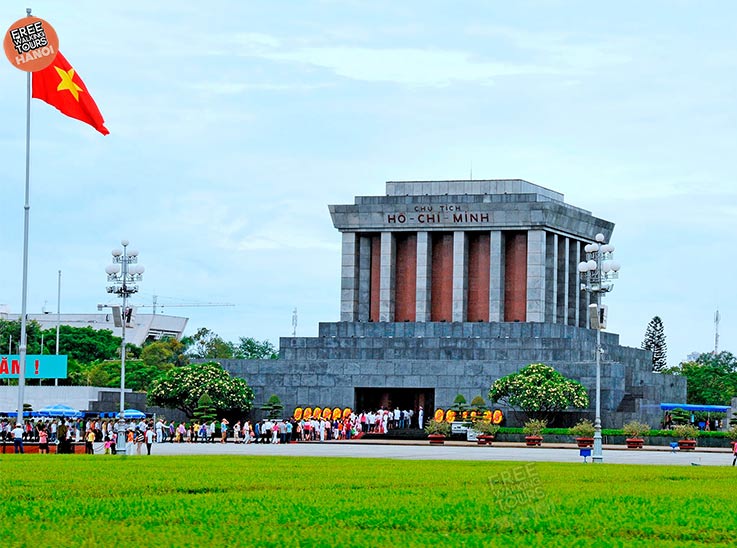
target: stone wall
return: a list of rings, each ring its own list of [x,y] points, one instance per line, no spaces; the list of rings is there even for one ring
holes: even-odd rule
[[[254,390],[256,408],[274,394],[280,397],[288,414],[295,406],[355,406],[355,388],[430,388],[435,390],[435,406],[447,408],[459,392],[470,401],[477,394],[486,398],[492,381],[534,362],[542,362],[585,385],[590,395],[592,418],[595,402],[595,331],[557,324],[507,323],[342,323],[320,324],[320,336],[313,338],[282,338],[280,342],[281,360],[220,360],[221,364],[232,373],[247,380]],[[602,332],[602,342],[605,352],[602,362],[602,417],[605,427],[618,427],[634,417],[657,427],[661,418],[660,401],[684,401],[686,393],[685,380],[676,376],[655,374],[650,371],[650,352],[618,345],[618,335]]]

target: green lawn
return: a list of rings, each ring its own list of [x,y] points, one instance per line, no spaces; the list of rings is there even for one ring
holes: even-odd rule
[[[1,456],[0,461],[3,495],[0,507],[0,537],[10,546],[362,546],[370,547],[453,546],[731,546],[735,545],[737,469],[730,467],[684,467],[535,463],[409,461],[369,459],[224,456],[136,457],[49,455]]]

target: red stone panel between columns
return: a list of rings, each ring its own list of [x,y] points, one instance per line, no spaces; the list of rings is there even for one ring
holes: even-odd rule
[[[378,322],[380,317],[380,268],[381,246],[381,239],[379,234],[373,234],[370,236],[371,246],[370,286],[369,313],[369,319],[374,322]]]
[[[414,323],[416,316],[416,290],[417,268],[417,233],[398,233],[395,235],[396,241],[395,305],[395,321],[400,322],[409,321]]]
[[[467,308],[467,321],[471,322],[482,321],[489,321],[490,262],[490,234],[486,232],[468,232],[468,285]]]
[[[431,321],[435,322],[440,321],[452,322],[453,276],[453,233],[432,233],[432,240],[431,312]]]
[[[505,285],[504,322],[518,322],[526,322],[527,278],[527,232],[504,232],[505,242]]]

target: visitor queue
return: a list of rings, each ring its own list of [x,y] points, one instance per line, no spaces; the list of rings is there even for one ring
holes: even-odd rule
[[[85,442],[85,453],[94,454],[96,449],[107,454],[115,454],[120,446],[124,446],[126,454],[141,454],[144,446],[150,456],[153,443],[225,443],[231,440],[237,444],[264,443],[280,443],[339,440],[349,440],[369,433],[382,434],[394,429],[422,427],[423,417],[421,410],[415,422],[413,410],[383,409],[372,411],[352,412],[347,416],[334,419],[307,417],[284,419],[266,419],[259,421],[242,420],[232,425],[227,419],[181,422],[145,419],[137,422],[123,423],[114,419],[93,419],[37,418],[29,419],[18,425],[8,419],[0,419],[0,437],[3,441],[38,442],[40,452],[48,452],[48,444],[67,444],[71,453],[71,443]],[[118,443],[118,436],[124,436],[124,442]]]

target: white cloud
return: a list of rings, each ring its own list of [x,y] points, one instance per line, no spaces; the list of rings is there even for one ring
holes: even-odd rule
[[[400,84],[442,86],[457,82],[475,82],[483,84],[491,84],[495,78],[510,76],[551,74],[556,71],[548,67],[532,65],[482,61],[469,52],[451,50],[402,48],[389,49],[354,47],[313,47],[291,51],[266,53],[261,56],[270,59],[305,63],[329,69],[338,75],[355,80],[373,82],[394,82]]]

